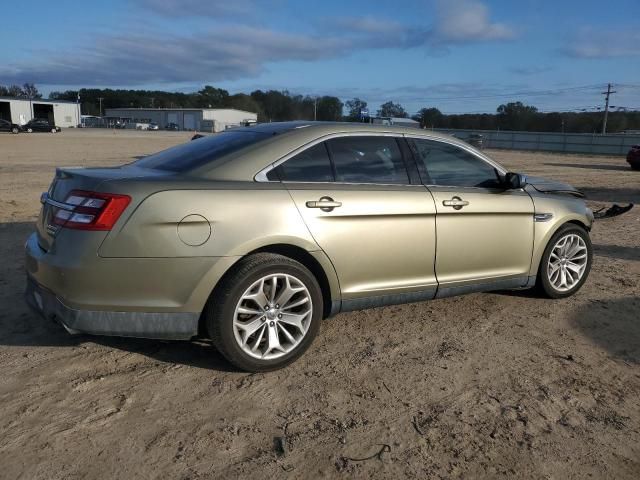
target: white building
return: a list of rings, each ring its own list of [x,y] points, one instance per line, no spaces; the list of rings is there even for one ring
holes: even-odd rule
[[[0,97],[0,118],[7,120],[20,125],[23,125],[32,119],[48,119],[50,123],[60,127],[76,127],[80,122],[80,110],[78,104],[74,102],[55,100],[32,99],[34,100]]]
[[[193,130],[211,132],[218,132],[234,126],[257,122],[257,113],[233,109],[178,108],[167,109],[163,108],[106,108],[105,115],[109,120],[114,119],[122,120],[127,123],[140,124],[156,123],[162,129],[171,124],[175,124],[181,130]]]

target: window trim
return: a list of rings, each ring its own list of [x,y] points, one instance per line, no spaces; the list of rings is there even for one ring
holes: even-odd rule
[[[392,132],[377,132],[355,131],[353,132],[347,132],[331,133],[315,139],[293,150],[272,163],[258,172],[254,177],[254,181],[264,183],[308,184],[325,185],[329,184],[348,185],[366,185],[399,186],[413,186],[412,183],[384,183],[362,182],[339,182],[335,180],[335,170],[334,173],[334,182],[302,182],[298,181],[294,182],[279,180],[270,180],[266,177],[269,172],[299,153],[320,143],[336,138],[357,136],[380,137],[392,137],[398,142],[404,138],[404,134]],[[406,170],[408,182],[412,180],[407,163],[409,159],[405,159],[403,149],[398,145]],[[325,145],[329,153],[332,169],[335,169],[329,146]]]
[[[479,160],[484,162],[494,168],[500,175],[504,176],[508,171],[503,166],[472,148],[472,147],[449,141],[440,137],[428,135],[404,134],[404,137],[408,140],[416,139],[432,141],[459,148],[468,153]],[[426,187],[441,188],[472,189],[490,191],[501,190],[498,188],[481,187],[469,186],[445,185],[439,185],[430,183],[430,177],[423,164],[421,167],[422,159],[416,158],[415,159],[421,178],[425,173],[429,181],[427,182],[423,179],[423,183]],[[411,148],[414,158],[416,153]]]

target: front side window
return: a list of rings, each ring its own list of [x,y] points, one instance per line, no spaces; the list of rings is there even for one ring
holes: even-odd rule
[[[268,180],[275,180],[279,178],[281,181],[294,182],[333,182],[334,179],[330,161],[325,143],[319,143],[301,152],[289,159],[267,175]]]
[[[409,184],[408,173],[399,147],[395,138],[383,136],[348,136],[329,140],[328,143],[335,170],[337,182],[358,183],[403,184]]]
[[[412,139],[412,143],[419,162],[422,162],[429,178],[427,183],[438,186],[475,187],[486,188],[495,188],[501,185],[497,170],[493,166],[462,148],[442,142],[418,139]]]

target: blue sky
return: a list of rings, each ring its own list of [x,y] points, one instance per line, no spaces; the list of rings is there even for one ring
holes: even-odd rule
[[[610,81],[618,92],[611,99],[614,106],[640,108],[640,6],[637,0],[614,0],[604,3],[591,0],[411,0],[393,1],[335,0],[313,1],[277,0],[112,0],[108,2],[31,1],[27,10],[23,2],[9,2],[2,7],[4,21],[0,37],[0,84],[33,82],[44,92],[85,87],[140,88],[193,91],[208,83],[236,93],[269,88],[307,94],[336,95],[344,100],[358,96],[375,108],[388,99],[402,104],[411,114],[423,107],[435,106],[445,112],[492,112],[502,102],[519,100],[545,110],[591,108],[603,104],[602,88]]]

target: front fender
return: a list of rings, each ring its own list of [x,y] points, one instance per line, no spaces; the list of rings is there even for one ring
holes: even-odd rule
[[[533,276],[537,275],[541,259],[545,249],[552,236],[565,224],[571,222],[582,225],[588,232],[591,228],[593,223],[593,214],[582,199],[567,196],[542,194],[538,195],[532,195],[536,215],[549,214],[553,215],[546,221],[534,221],[534,246],[530,271],[529,275]]]

